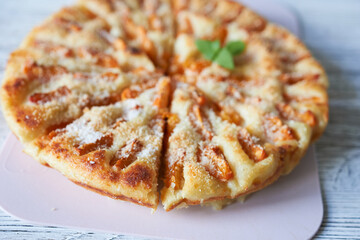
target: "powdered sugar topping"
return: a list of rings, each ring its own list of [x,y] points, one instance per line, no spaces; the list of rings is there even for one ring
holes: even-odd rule
[[[140,102],[134,99],[130,99],[123,102],[125,103],[124,112],[124,117],[129,121],[130,121],[136,118],[141,114],[143,107],[144,106],[140,105]]]
[[[152,145],[150,144],[148,144],[147,147],[142,150],[138,155],[139,158],[148,158],[153,157],[156,153],[158,149]]]
[[[70,134],[69,135],[73,136],[82,144],[87,144],[96,142],[96,141],[102,137],[104,136],[101,132],[97,131],[89,124],[89,120],[82,118],[70,124],[66,127],[66,131]]]

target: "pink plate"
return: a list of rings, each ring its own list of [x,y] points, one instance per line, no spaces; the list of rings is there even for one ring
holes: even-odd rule
[[[72,183],[55,170],[42,166],[21,151],[23,145],[11,134],[6,141],[0,155],[0,206],[11,215],[29,222],[45,225],[63,226],[93,231],[98,231],[163,238],[193,239],[309,239],[315,234],[322,220],[323,210],[319,180],[313,146],[308,152],[299,165],[289,176],[283,177],[273,185],[261,191],[250,196],[246,202],[233,204],[221,211],[214,211],[210,208],[203,208],[198,206],[166,212],[160,206],[154,215],[149,209],[130,203],[111,199],[84,189]],[[269,1],[261,0],[247,0],[248,4],[269,19],[286,27],[296,34],[300,32],[294,15],[285,8]]]

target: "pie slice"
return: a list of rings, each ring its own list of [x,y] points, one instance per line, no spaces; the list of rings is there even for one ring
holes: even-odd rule
[[[85,108],[82,116],[69,124],[65,124],[38,138],[26,146],[26,152],[36,158],[61,172],[72,181],[82,186],[113,198],[125,200],[156,209],[158,202],[158,171],[160,163],[164,125],[163,111],[167,104],[167,96],[169,89],[169,79],[165,77],[159,79],[153,87],[134,91],[133,86],[123,91],[123,100],[107,106],[93,107],[89,109]],[[145,82],[139,82],[139,86],[145,86]]]
[[[79,71],[75,68],[69,69],[60,65],[50,65],[54,60],[46,64],[36,60],[38,56],[33,50],[21,49],[13,53],[9,61],[4,85],[1,93],[4,112],[11,128],[24,144],[25,152],[41,162],[58,170],[71,180],[83,186],[114,198],[127,200],[156,209],[158,202],[157,182],[164,127],[164,120],[170,88],[170,79],[158,73],[140,69],[124,73],[119,69],[105,68],[91,72]],[[58,55],[52,59],[59,60]]]

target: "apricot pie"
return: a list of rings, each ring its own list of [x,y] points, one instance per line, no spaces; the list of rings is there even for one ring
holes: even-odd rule
[[[290,173],[304,154],[310,143],[320,137],[328,122],[327,78],[323,69],[300,40],[281,27],[269,22],[240,3],[223,0],[80,0],[76,5],[60,10],[31,32],[16,51],[10,55],[1,91],[2,108],[9,126],[24,146],[25,152],[44,164],[58,170],[72,181],[84,187],[110,197],[125,200],[156,209],[160,197],[166,211],[183,206],[209,203],[218,206],[263,188],[277,180],[281,175]],[[246,46],[242,53],[231,57],[231,67],[227,67],[203,54],[197,45],[198,40],[212,42],[219,48],[240,40]]]

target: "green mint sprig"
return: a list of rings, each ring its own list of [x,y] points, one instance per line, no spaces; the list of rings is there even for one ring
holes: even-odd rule
[[[230,70],[234,70],[234,62],[233,57],[240,54],[245,50],[246,46],[244,42],[242,41],[232,41],[227,43],[226,46],[222,47],[219,40],[212,41],[199,39],[197,40],[196,41],[196,45],[199,51],[203,54],[206,59],[216,63],[221,66]]]

